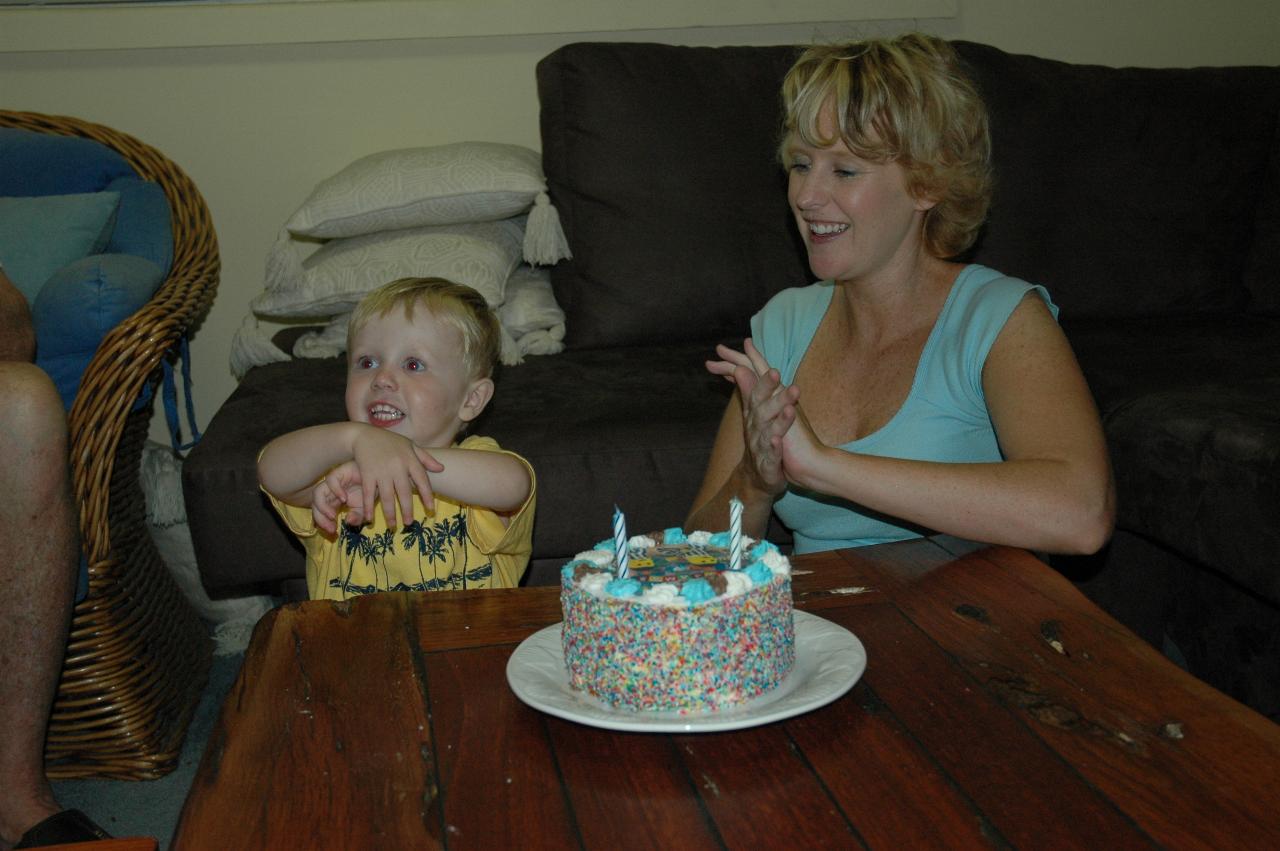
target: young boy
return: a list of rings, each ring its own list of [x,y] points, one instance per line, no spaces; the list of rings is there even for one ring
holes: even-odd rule
[[[345,399],[349,421],[305,428],[274,439],[258,457],[259,484],[307,552],[307,580],[309,597],[339,599],[377,591],[515,587],[529,562],[536,491],[534,471],[522,457],[500,449],[494,440],[473,435],[455,444],[462,430],[482,412],[495,391],[491,375],[500,350],[499,326],[493,313],[474,289],[436,278],[406,278],[391,282],[366,296],[355,309],[348,329],[348,369]]]

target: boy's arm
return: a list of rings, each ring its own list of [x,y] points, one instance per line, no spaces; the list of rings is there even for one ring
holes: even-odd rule
[[[455,501],[487,508],[499,514],[511,514],[520,509],[530,494],[532,483],[526,466],[518,458],[503,452],[453,447],[430,450],[430,454],[443,465],[443,471],[430,473],[433,491],[447,495]]]
[[[353,460],[358,467],[352,482],[361,486],[362,517],[371,517],[376,503],[381,503],[389,525],[394,525],[397,506],[405,519],[412,517],[412,494],[416,489],[425,505],[430,505],[433,488],[428,474],[438,472],[441,467],[429,451],[416,446],[408,438],[368,424],[349,421],[305,428],[279,437],[269,443],[259,457],[258,465],[260,485],[279,500],[301,507],[313,507],[314,487],[318,480],[335,466]]]
[[[352,457],[356,423],[342,422],[305,428],[282,435],[270,441],[260,454],[257,465],[260,485],[269,493],[287,503],[304,507],[310,507],[312,490],[317,481],[329,470]]]

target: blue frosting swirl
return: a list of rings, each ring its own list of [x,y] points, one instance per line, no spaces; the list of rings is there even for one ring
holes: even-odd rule
[[[565,564],[561,570],[562,577],[567,580],[572,580],[574,572],[579,565],[586,565],[594,568],[596,566],[587,560],[581,559],[574,559]]]
[[[666,545],[679,545],[687,542],[687,537],[681,527],[672,527],[664,530],[663,535],[663,543]]]
[[[707,545],[715,547],[726,548],[730,547],[730,535],[728,531],[711,534]]]
[[[685,598],[689,603],[694,604],[706,601],[717,596],[710,584],[705,579],[694,579],[685,583],[681,592],[681,596]]]
[[[605,585],[605,591],[614,596],[620,597],[639,596],[642,592],[642,587],[640,582],[634,578],[613,579]]]
[[[747,568],[745,572],[755,585],[762,585],[766,584],[772,580],[773,574],[767,565],[760,561],[755,561]]]
[[[774,544],[765,540],[760,540],[750,551],[750,556],[754,559],[759,560],[766,554],[770,552],[779,552],[778,547]]]

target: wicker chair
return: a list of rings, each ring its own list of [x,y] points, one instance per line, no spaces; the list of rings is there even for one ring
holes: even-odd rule
[[[119,152],[142,177],[162,185],[170,204],[174,245],[173,265],[166,280],[142,308],[107,334],[88,367],[70,413],[71,465],[89,577],[89,595],[75,608],[64,666],[46,741],[47,774],[53,778],[104,776],[127,779],[154,779],[176,767],[185,732],[207,677],[211,653],[207,627],[184,598],[160,558],[148,531],[139,474],[141,454],[150,426],[152,404],[133,409],[144,388],[158,385],[162,361],[207,309],[215,293],[220,266],[216,238],[204,199],[188,176],[160,152],[134,138],[101,125],[67,117],[0,111],[0,126],[93,139]]]

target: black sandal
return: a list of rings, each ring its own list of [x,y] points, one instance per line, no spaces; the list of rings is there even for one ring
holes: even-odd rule
[[[113,838],[108,833],[77,809],[67,809],[50,816],[26,831],[13,849],[39,848],[61,844],[109,839]]]

